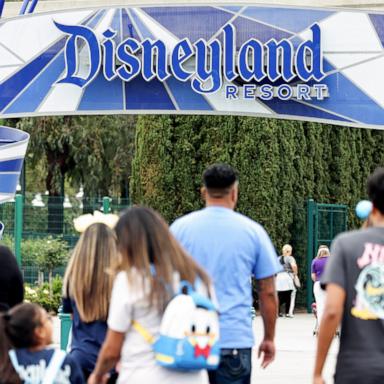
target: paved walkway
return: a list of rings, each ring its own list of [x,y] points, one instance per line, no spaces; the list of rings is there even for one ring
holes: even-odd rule
[[[277,350],[276,361],[265,370],[260,369],[260,361],[257,360],[257,350],[254,351],[254,360],[252,380],[252,384],[311,384],[312,373],[314,365],[314,361],[316,348],[316,337],[313,336],[313,330],[315,322],[313,315],[305,314],[298,314],[293,319],[287,318],[279,318],[277,323],[276,346]],[[333,375],[338,347],[338,340],[336,337],[331,348],[331,352],[328,357],[325,369],[325,379],[327,384],[333,383]],[[254,326],[256,341],[257,345],[261,341],[263,327],[261,318],[257,317],[254,322]]]
[[[303,314],[298,314],[293,319],[287,318],[279,318],[277,324],[276,345],[277,349],[276,360],[265,370],[260,369],[260,361],[257,360],[257,349],[255,347],[253,367],[252,384],[311,384],[312,370],[313,370],[316,346],[316,337],[313,336],[313,330],[315,321],[313,315]],[[325,372],[326,383],[330,384],[334,383],[332,379],[338,347],[338,339],[335,338],[327,362]],[[261,339],[263,326],[261,318],[258,316],[254,321],[254,329],[257,346]],[[58,318],[54,318],[54,340],[55,344],[59,345],[60,335],[60,324]]]

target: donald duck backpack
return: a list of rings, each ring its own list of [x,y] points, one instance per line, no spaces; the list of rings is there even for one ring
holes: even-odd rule
[[[210,299],[195,291],[192,285],[188,282],[182,281],[180,284],[180,290],[173,298],[166,307],[161,323],[159,337],[156,339],[143,327],[138,322],[134,321],[132,323],[133,328],[141,334],[145,340],[153,345],[156,360],[159,365],[167,368],[179,370],[198,370],[205,369],[210,370],[218,368],[220,357],[220,349],[218,344],[219,338],[219,322],[218,313],[216,308]]]

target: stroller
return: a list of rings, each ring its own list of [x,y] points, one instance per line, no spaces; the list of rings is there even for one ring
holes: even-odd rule
[[[315,326],[313,330],[313,336],[317,336],[318,334],[319,325],[317,313],[317,307],[316,302],[313,302],[311,305],[312,312],[315,318],[316,322],[315,321]]]
[[[316,302],[313,302],[311,305],[312,312],[316,320],[314,329],[313,330],[313,336],[318,336],[319,330],[319,322],[317,312],[317,307]],[[340,337],[340,331],[338,328],[335,334],[335,337]]]

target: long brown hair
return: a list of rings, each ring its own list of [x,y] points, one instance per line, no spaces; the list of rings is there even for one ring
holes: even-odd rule
[[[203,282],[209,291],[210,280],[208,276],[197,264],[183,249],[172,235],[164,219],[156,212],[150,208],[145,207],[135,206],[123,212],[115,228],[118,240],[118,247],[122,257],[119,270],[127,271],[128,277],[133,268],[143,276],[143,285],[148,278],[150,282],[149,302],[150,306],[155,305],[161,313],[164,310],[166,303],[170,297],[166,286],[172,286],[174,279],[174,273],[178,272],[181,280],[185,280],[194,285],[198,277]],[[151,264],[155,269],[155,274],[151,270]]]
[[[41,325],[42,309],[39,305],[30,303],[24,303],[16,306],[6,312],[0,314],[0,383],[12,383],[16,384],[22,382],[14,369],[8,355],[8,351],[13,348],[30,348],[36,346],[35,329]]]
[[[88,227],[81,236],[73,252],[65,273],[63,287],[63,294],[74,299],[82,321],[88,322],[107,319],[111,292],[113,283],[113,276],[108,272],[118,261],[116,237],[113,231],[103,223],[95,223]]]

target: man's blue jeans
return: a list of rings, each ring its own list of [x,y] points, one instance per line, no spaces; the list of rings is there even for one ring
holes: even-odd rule
[[[251,348],[244,349],[221,349],[221,360],[218,369],[213,371],[209,371],[209,378],[210,384],[250,384],[251,376],[252,354],[252,350]]]

